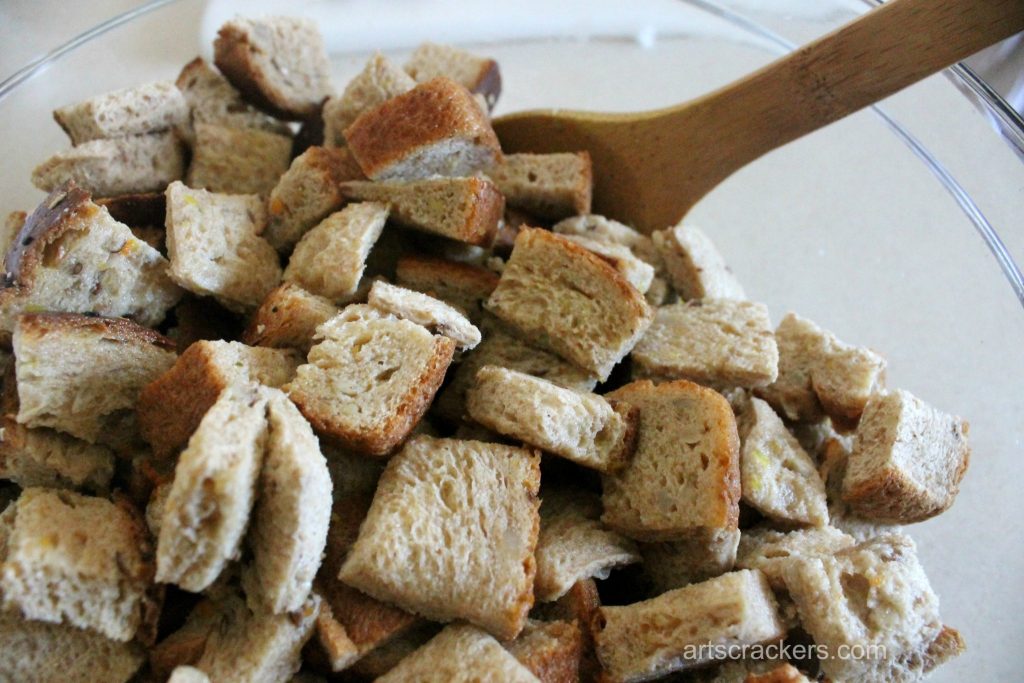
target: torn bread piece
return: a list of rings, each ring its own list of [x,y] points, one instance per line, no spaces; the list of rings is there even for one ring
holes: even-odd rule
[[[653,315],[643,296],[610,265],[598,256],[564,238],[545,230],[529,229],[519,233],[511,256],[503,271],[499,284],[486,303],[487,309],[512,326],[522,335],[603,379],[607,378],[615,364],[630,351],[647,330]]]
[[[724,299],[703,299],[659,307],[655,312],[654,321],[633,350],[634,372],[642,376],[671,379],[686,379],[719,388],[767,386],[778,377],[778,352],[767,309],[764,304]]]
[[[428,294],[448,303],[462,311],[474,324],[478,324],[484,313],[483,304],[497,286],[500,277],[491,270],[484,267],[436,257],[417,255],[400,257],[396,265],[395,279],[398,285]]]
[[[727,529],[696,532],[681,540],[639,544],[639,548],[645,572],[651,581],[653,592],[657,594],[709,579],[732,570],[736,559],[738,545],[741,535],[739,529]]]
[[[198,592],[208,588],[216,579],[229,561],[238,557],[256,493],[256,488],[267,439],[266,397],[251,385],[230,388],[224,392],[203,418],[177,463],[173,483],[165,504],[157,546],[157,582],[176,584],[187,591]]]
[[[550,602],[562,597],[579,581],[589,578],[606,578],[611,569],[641,561],[636,546],[631,540],[604,528],[600,522],[601,506],[599,496],[582,490],[545,490],[540,510],[540,530],[535,553],[537,567],[533,593],[537,602]]]
[[[92,140],[132,136],[158,132],[187,126],[189,117],[189,107],[181,91],[171,81],[160,81],[119,90],[92,97],[82,102],[59,108],[53,112],[54,118],[69,136],[74,146]]]
[[[501,78],[498,63],[492,59],[478,56],[464,50],[447,45],[423,42],[413,53],[404,66],[405,71],[418,83],[423,83],[438,77],[446,77],[460,84],[472,93],[482,95],[489,110],[493,110],[501,91]]]
[[[649,600],[619,607],[602,606],[595,627],[595,639],[598,656],[604,668],[604,680],[619,683],[647,680],[712,662],[717,648],[706,647],[709,642],[724,647],[729,645],[748,646],[779,640],[787,633],[778,616],[776,602],[765,578],[759,571],[740,570],[666,593]]]
[[[579,669],[583,643],[581,628],[577,623],[569,621],[546,622],[529,620],[520,635],[514,640],[504,644],[505,648],[542,683],[575,683],[581,679]]]
[[[524,373],[493,365],[487,365],[479,369],[466,395],[466,409],[473,420],[496,432],[602,472],[612,473],[625,467],[635,448],[638,419],[637,411],[626,402],[610,401],[599,395],[574,391]]]
[[[765,527],[757,527],[743,531],[736,556],[736,567],[761,570],[766,576],[772,588],[778,591],[785,590],[784,569],[800,558],[830,557],[839,551],[853,546],[857,542],[853,537],[831,526],[823,526],[791,531],[780,531]]]
[[[842,499],[854,513],[866,519],[891,523],[912,523],[931,518],[946,510],[953,504],[970,459],[970,449],[967,439],[969,424],[961,418],[940,412],[902,389],[870,398],[857,428],[853,448],[848,458],[842,484]]]
[[[682,299],[746,299],[743,289],[708,236],[696,227],[681,223],[677,226],[652,233],[652,240],[664,263],[672,284]]]
[[[541,219],[555,221],[581,214],[590,214],[593,180],[590,155],[586,151],[574,153],[537,154],[509,154],[497,165],[485,170],[485,174],[497,185],[499,190],[505,197],[507,205],[527,212]]]
[[[740,495],[739,442],[734,415],[727,401],[715,391],[684,380],[656,385],[646,380],[634,382],[608,394],[606,398],[628,402],[639,410],[638,439],[633,458],[624,470],[603,478],[604,523],[623,534],[642,541],[685,540],[695,534],[736,530]]]
[[[433,398],[452,359],[455,343],[447,337],[432,334],[423,327],[409,321],[390,318],[343,321],[344,312],[320,326],[318,334],[323,339],[309,351],[308,363],[299,367],[296,377],[284,389],[321,435],[346,448],[370,455],[385,456],[405,439],[420,420]]]
[[[80,495],[69,491],[29,488],[3,513],[7,528],[0,533],[6,537],[0,562],[0,585],[5,609],[19,609],[23,618],[89,629],[117,641],[131,641],[143,625],[144,617],[152,608],[147,592],[153,579],[152,548],[142,517],[126,504],[120,505],[103,498]]]
[[[305,355],[313,345],[313,338],[317,327],[339,313],[340,309],[328,299],[311,293],[290,282],[284,282],[270,292],[253,315],[251,321],[240,338],[244,343],[254,346],[297,349]]]
[[[144,387],[139,397],[137,411],[140,430],[157,458],[167,458],[185,446],[207,412],[229,386],[256,382],[271,387],[280,387],[292,379],[303,358],[293,350],[252,347],[236,342],[202,340],[191,345],[177,360],[171,368]]]
[[[323,555],[330,519],[332,486],[328,467],[312,429],[293,404],[279,389],[263,389],[267,399],[267,442],[257,489],[257,497],[247,533],[247,544],[252,553],[252,564],[243,570],[242,582],[250,609],[278,614],[298,611],[308,597]]]
[[[68,313],[21,314],[16,324],[13,336],[19,405],[17,421],[29,427],[50,427],[91,443],[102,443],[122,450],[139,441],[139,435],[134,410],[143,388],[175,363],[177,357],[173,342],[153,331],[121,318],[104,318]]]
[[[342,193],[351,200],[382,202],[387,203],[391,210],[390,218],[399,225],[468,244],[490,246],[503,212],[504,200],[494,184],[488,180],[476,177],[451,177],[447,178],[431,178],[402,182],[380,182],[353,181],[340,184]]]
[[[475,347],[481,342],[481,332],[462,313],[443,302],[431,296],[381,281],[376,281],[371,288],[368,297],[368,304],[382,311],[403,319],[409,320],[425,327],[435,333],[449,337],[456,343],[459,350],[465,351]]]
[[[265,197],[272,191],[288,168],[291,161],[292,140],[287,136],[254,128],[233,128],[207,123],[196,123],[191,163],[185,178],[186,184],[190,187],[228,194],[253,194]]]
[[[435,620],[465,619],[502,638],[513,639],[520,631],[533,601],[534,553],[538,531],[539,454],[526,449],[489,443],[418,436],[409,441],[389,463],[381,478],[368,515],[339,575],[341,580],[373,596]]]
[[[434,175],[451,176],[468,176],[497,164],[502,157],[499,142],[486,115],[467,89],[448,78],[438,77],[421,84],[407,92],[396,96],[361,114],[344,132],[348,145],[366,176],[373,180],[410,180],[426,178]]]
[[[125,194],[163,191],[166,185],[185,176],[185,146],[173,131],[110,139],[92,140],[53,155],[32,171],[32,184],[42,190],[50,193],[68,182],[72,182],[97,197],[111,197]]]
[[[183,68],[176,81],[176,86],[182,93],[190,108],[192,124],[203,123],[238,129],[252,128],[288,136],[292,133],[286,124],[249,105],[238,91],[219,73],[205,61],[201,57],[197,57]]]
[[[384,228],[389,212],[388,205],[375,202],[353,203],[329,216],[305,234],[295,247],[283,276],[286,281],[295,283],[312,293],[340,303],[346,303],[355,297],[365,269],[366,259]]]
[[[777,522],[794,524],[820,526],[828,524],[828,516],[825,486],[814,461],[803,449],[768,403],[753,396],[739,417],[738,423],[741,442],[740,465],[743,501]]]
[[[189,188],[177,181],[167,188],[167,245],[170,262],[169,274],[181,286],[198,295],[215,297],[225,307],[237,312],[254,310],[280,281],[282,273],[276,252],[260,235],[267,218],[262,201],[254,195],[230,195]]]
[[[343,206],[344,200],[339,187],[340,182],[359,179],[362,175],[347,150],[329,149],[322,147],[312,146],[292,161],[288,169],[270,192],[267,202],[268,221],[262,236],[278,251],[287,252],[311,229]]]
[[[370,58],[361,72],[348,83],[340,96],[329,97],[324,104],[322,114],[324,126],[324,143],[326,147],[343,147],[347,145],[344,134],[345,129],[354,122],[359,115],[382,104],[391,98],[407,92],[416,86],[416,81],[404,71],[394,64],[380,53],[376,53]]]
[[[278,117],[291,120],[307,118],[318,113],[321,102],[331,93],[330,66],[322,36],[313,20],[294,17],[269,16],[258,18],[237,17],[222,25],[214,42],[215,64],[229,81],[254,105]]]

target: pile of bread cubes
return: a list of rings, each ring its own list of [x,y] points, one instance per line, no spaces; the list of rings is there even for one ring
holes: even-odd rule
[[[964,640],[940,616],[938,602],[903,526],[934,517],[951,507],[968,464],[967,423],[884,383],[885,359],[789,312],[773,330],[765,305],[751,301],[709,238],[687,222],[646,235],[591,211],[592,176],[588,153],[503,154],[489,118],[502,84],[495,61],[446,46],[424,44],[401,69],[379,54],[337,95],[320,33],[304,19],[233,19],[218,32],[214,67],[197,58],[176,79],[96,96],[54,112],[74,145],[38,166],[32,180],[50,195],[31,214],[13,213],[3,234],[5,285],[0,294],[0,339],[5,347],[0,436],[0,679],[16,681],[579,681],[912,681],[961,652]],[[788,658],[778,645],[801,645],[816,656]]]

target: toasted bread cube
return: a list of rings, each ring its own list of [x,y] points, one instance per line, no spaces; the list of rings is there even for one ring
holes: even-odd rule
[[[177,357],[173,342],[153,331],[121,318],[103,318],[66,313],[21,314],[14,331],[13,346],[16,358],[17,392],[20,404],[17,415],[18,422],[29,427],[47,427],[56,429],[91,443],[102,443],[121,448],[137,442],[138,432],[134,411],[142,388],[173,365]]]
[[[5,609],[18,608],[24,618],[90,629],[118,641],[130,641],[143,624],[144,616],[151,608],[147,590],[152,580],[151,550],[148,536],[141,517],[128,508],[105,499],[56,490],[29,487],[4,514],[8,526],[0,566],[0,585]]]
[[[467,392],[466,407],[473,420],[496,432],[602,472],[615,472],[626,466],[636,444],[637,412],[626,402],[611,402],[596,394],[578,392],[561,387],[547,380],[489,364],[477,371],[475,382]]]
[[[155,379],[143,389],[139,397],[137,410],[140,430],[158,458],[169,457],[186,444],[207,412],[229,386],[254,382],[278,388],[292,379],[301,360],[300,355],[291,350],[250,347],[237,342],[203,340],[192,344],[167,371]]]
[[[342,303],[354,298],[364,271],[367,257],[381,233],[388,217],[388,205],[374,202],[364,202],[350,205],[324,219],[321,223],[305,234],[296,246],[284,274],[285,280],[296,284],[317,295]]]
[[[277,16],[252,19],[237,17],[225,23],[220,29],[214,44],[215,64],[227,78],[247,99],[258,107],[278,117],[288,119],[304,119],[318,113],[320,104],[331,92],[330,65],[322,37],[315,23],[308,19]]]
[[[60,681],[67,683],[94,683],[99,680],[108,683],[127,683],[145,663],[145,654],[138,642],[119,642],[89,630],[85,630],[68,625],[27,620],[15,611],[0,611],[0,670],[9,681],[29,682]]]
[[[385,182],[379,183],[356,181],[341,183],[342,192],[350,199],[388,203],[391,209],[391,219],[403,226],[473,245],[490,245],[503,211],[504,199],[490,180],[474,177],[453,178],[432,178],[403,182]]]
[[[549,602],[561,598],[579,581],[593,577],[604,578],[611,569],[641,561],[636,546],[631,540],[604,528],[600,522],[601,505],[598,495],[583,491],[550,490],[545,492],[540,510],[540,531],[535,552],[537,567],[534,589],[536,602]]]
[[[53,155],[32,171],[32,184],[43,191],[52,192],[68,182],[73,182],[95,196],[108,197],[126,194],[163,191],[168,184],[185,176],[185,146],[173,131],[151,134],[89,141]]]
[[[347,448],[371,455],[386,455],[407,437],[425,412],[440,385],[454,352],[454,342],[449,338],[431,334],[424,328],[408,321],[390,318],[334,323],[328,321],[319,328],[324,340],[310,350],[307,364],[299,367],[296,378],[284,388],[306,417],[322,435]]]
[[[498,275],[485,267],[434,257],[415,255],[399,258],[396,267],[396,281],[398,285],[434,296],[460,309],[474,324],[478,324],[483,314],[483,304],[497,286],[499,279]]]
[[[424,83],[438,77],[446,77],[460,84],[472,93],[482,95],[489,110],[493,110],[501,91],[501,78],[498,65],[495,60],[478,56],[466,51],[451,46],[426,42],[418,46],[404,66],[405,71],[418,83]]]
[[[255,611],[268,611],[278,614],[298,611],[308,597],[324,551],[330,519],[332,486],[328,467],[312,429],[293,404],[279,389],[264,389],[267,399],[267,443],[258,485],[257,498],[248,530],[247,543],[253,554],[252,565],[243,571],[243,584],[250,607]]]
[[[494,181],[510,206],[527,212],[541,219],[557,221],[575,215],[590,214],[593,180],[590,155],[586,151],[575,153],[535,154],[507,154],[501,163],[486,170],[486,175]]]
[[[824,526],[785,532],[763,527],[759,527],[746,530],[742,533],[736,557],[736,567],[747,569],[758,569],[764,573],[773,589],[785,591],[784,568],[801,558],[830,557],[839,551],[853,546],[857,542],[853,537],[831,526]]]
[[[281,279],[281,270],[276,252],[260,235],[267,218],[262,202],[254,195],[227,195],[192,189],[180,183],[174,183],[167,189],[167,246],[171,264],[169,272],[172,278],[183,287],[201,296],[214,296],[225,307],[238,312],[245,312],[256,308]]]
[[[289,250],[311,229],[340,208],[344,202],[339,186],[341,182],[358,179],[361,175],[347,151],[313,146],[294,159],[286,172],[280,178],[268,197],[268,222],[262,236],[276,249],[283,252]]]
[[[781,639],[786,632],[779,619],[775,600],[764,576],[758,571],[742,570],[665,593],[653,599],[620,607],[601,607],[595,635],[598,656],[604,668],[605,680],[620,683],[646,680],[711,662],[715,651],[707,645],[753,645]]]
[[[68,135],[74,145],[98,139],[113,138],[153,133],[186,126],[189,119],[189,107],[183,95],[171,81],[149,83],[96,96],[79,103],[62,107],[54,111],[54,118]]]
[[[248,345],[281,348],[294,348],[306,355],[313,344],[313,338],[317,327],[340,312],[339,308],[326,298],[312,294],[291,282],[284,282],[269,293],[253,316],[251,322],[242,335],[242,341]]]
[[[859,423],[842,482],[842,498],[856,514],[870,520],[894,523],[918,522],[940,514],[953,504],[969,462],[970,450],[967,440],[969,424],[961,418],[942,413],[902,389],[870,398]]]
[[[733,569],[741,534],[737,528],[696,533],[683,540],[639,544],[645,572],[651,581],[654,593],[661,593],[715,577]]]
[[[203,123],[238,129],[253,128],[288,136],[290,131],[286,124],[271,117],[246,103],[239,92],[219,73],[201,58],[197,57],[183,68],[176,81],[176,86],[183,94],[191,110],[192,124]]]
[[[852,446],[849,439],[832,438],[826,441],[821,450],[819,469],[819,473],[826,485],[826,493],[829,504],[830,524],[853,537],[858,541],[865,541],[881,534],[901,532],[901,526],[887,522],[864,518],[857,515],[842,498],[843,483]]]
[[[530,620],[515,640],[505,644],[506,649],[542,683],[573,683],[580,680],[579,668],[583,645],[581,628],[577,623],[564,621],[546,622]]]
[[[450,176],[468,176],[492,166],[501,159],[500,145],[487,117],[468,90],[450,79],[439,77],[421,84],[407,92],[396,96],[361,114],[344,132],[349,147],[366,176],[373,180],[415,180],[435,175]]]
[[[708,236],[696,227],[681,223],[677,226],[653,233],[652,238],[654,245],[664,262],[674,288],[684,300],[697,299],[745,299],[743,289]]]
[[[377,679],[377,683],[397,683],[405,681],[417,681],[421,683],[470,683],[483,680],[501,681],[509,683],[538,683],[537,677],[511,654],[492,636],[470,624],[450,625],[427,643],[399,662],[392,670]]]
[[[661,307],[656,310],[653,323],[633,350],[632,355],[637,370],[644,376],[689,380],[717,387],[748,387],[765,386],[776,380],[778,373],[778,351],[766,308],[763,304],[723,299],[704,299]]]
[[[288,169],[291,159],[292,140],[284,135],[253,128],[229,128],[219,125],[198,122],[195,126],[195,139],[192,158],[185,181],[189,187],[227,194],[254,194],[265,198],[278,183],[281,177]]]
[[[347,84],[341,96],[328,98],[323,107],[324,143],[326,147],[345,147],[347,143],[344,136],[345,129],[354,122],[359,115],[382,104],[391,98],[407,92],[416,86],[416,81],[406,73],[381,54],[377,53],[370,58],[362,71]]]
[[[531,229],[520,232],[497,287],[487,302],[486,308],[519,331],[526,338],[534,341],[605,380],[616,363],[631,350],[650,325],[652,313],[643,296],[610,265],[596,255],[564,238],[545,230]]]
[[[207,588],[215,581],[228,562],[239,557],[241,544],[255,497],[258,478],[267,440],[266,397],[253,386],[231,388],[224,392],[203,418],[177,463],[172,486],[164,504],[157,547],[157,582],[176,584],[188,591],[198,592]]]
[[[739,443],[734,415],[727,401],[711,389],[681,380],[655,386],[651,381],[634,382],[608,394],[608,398],[627,402],[639,410],[638,440],[633,458],[624,470],[604,477],[603,520],[609,527],[638,540],[649,541],[687,540],[692,534],[736,530],[740,492]]]
[[[465,619],[505,639],[513,638],[520,632],[533,600],[532,590],[535,568],[533,555],[538,533],[539,454],[525,449],[489,443],[418,436],[408,442],[384,470],[366,520],[338,576],[341,580],[377,598],[439,621]]]
[[[445,303],[431,296],[380,281],[376,281],[371,288],[368,297],[368,303],[381,311],[419,324],[434,332],[451,338],[460,350],[472,349],[481,342],[481,332],[462,313]]]
[[[798,610],[802,626],[817,644],[827,647],[830,653],[839,653],[841,646],[865,653],[861,658],[832,656],[821,660],[821,669],[832,679],[863,681],[873,680],[902,681],[919,680],[923,672],[924,654],[943,628],[938,611],[938,601],[916,556],[916,548],[910,537],[889,533],[826,557],[797,558],[783,569],[784,582]]]
[[[741,441],[740,464],[743,501],[775,521],[786,523],[820,526],[828,523],[827,503],[824,483],[819,474],[815,463],[767,403],[757,398],[751,398],[738,423]]]

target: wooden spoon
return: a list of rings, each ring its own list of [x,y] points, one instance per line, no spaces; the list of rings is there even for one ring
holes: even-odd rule
[[[647,232],[676,224],[693,205],[728,176],[765,153],[876,102],[1024,28],[1024,0],[890,0],[856,20],[737,81],[705,96],[673,107],[641,113],[613,114],[558,110],[538,110],[508,115],[494,120],[494,127],[506,152],[590,151],[594,166],[595,211],[623,221]]]

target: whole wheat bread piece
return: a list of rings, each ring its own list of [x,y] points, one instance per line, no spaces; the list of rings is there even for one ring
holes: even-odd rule
[[[639,551],[642,558],[644,571],[652,586],[652,592],[656,594],[706,580],[722,574],[733,569],[741,536],[739,529],[726,529],[697,532],[682,540],[647,543],[639,543]]]
[[[552,351],[603,379],[607,378],[613,366],[630,351],[647,330],[653,316],[643,296],[610,265],[596,255],[564,238],[544,230],[531,229],[520,232],[497,287],[486,303],[486,308],[514,328],[532,343]]]
[[[202,340],[189,346],[171,368],[144,387],[139,397],[137,411],[140,430],[157,458],[167,458],[185,446],[207,412],[229,386],[255,382],[277,388],[292,379],[302,358],[293,350],[246,346],[238,342]]]
[[[160,192],[172,181],[179,180],[185,175],[186,147],[174,132],[164,132],[111,139],[92,140],[53,155],[36,167],[32,173],[32,184],[45,192],[52,192],[70,181],[99,197],[109,197],[133,193]]]
[[[284,273],[285,281],[292,282],[315,294],[339,303],[346,303],[355,298],[365,269],[366,259],[384,228],[389,212],[388,205],[375,202],[362,202],[347,205],[344,209],[330,215],[304,235],[295,247]]]
[[[486,175],[496,184],[510,206],[527,212],[544,220],[556,221],[572,216],[590,213],[593,184],[592,163],[589,155],[586,151],[574,153],[537,154],[506,154],[502,162],[485,170]]]
[[[655,274],[655,268],[639,258],[628,248],[622,245],[571,234],[564,237],[599,256],[613,266],[632,285],[647,298],[646,294],[654,282]]]
[[[326,298],[312,294],[290,282],[284,282],[270,292],[253,315],[248,326],[242,333],[241,340],[248,345],[278,348],[295,348],[305,355],[313,345],[313,338],[317,327],[340,312],[339,308]]]
[[[743,289],[708,236],[698,228],[682,222],[676,226],[656,232],[651,236],[655,247],[663,260],[673,286],[683,300],[710,298],[721,299],[745,299]]]
[[[639,409],[638,439],[633,458],[624,470],[604,477],[603,520],[609,527],[638,540],[649,541],[683,540],[697,533],[735,530],[737,526],[740,491],[739,461],[739,442],[733,412],[727,401],[717,392],[684,380],[656,385],[647,380],[634,382],[606,395],[611,399],[624,401]]]
[[[138,442],[139,436],[134,411],[142,388],[173,365],[177,357],[173,342],[154,331],[121,318],[104,318],[68,313],[39,313],[19,315],[13,335],[19,405],[17,421],[29,427],[50,427],[92,443],[101,443],[123,450]]]
[[[852,446],[852,439],[829,438],[823,445],[819,457],[819,473],[826,486],[830,524],[861,542],[882,534],[902,532],[902,527],[887,522],[864,518],[856,514],[842,498],[843,484]]]
[[[626,402],[610,401],[596,394],[579,392],[561,387],[550,381],[494,365],[488,365],[479,369],[466,395],[466,408],[471,418],[491,430],[605,473],[616,472],[626,466],[635,448],[638,419],[637,411]]]
[[[778,373],[778,352],[767,309],[763,304],[725,299],[704,299],[659,307],[655,312],[654,321],[633,350],[634,373],[643,376],[673,379],[685,379],[720,388],[765,386],[776,380]]]
[[[22,683],[51,683],[58,680],[67,683],[94,683],[99,680],[108,683],[127,683],[145,663],[145,653],[137,642],[117,642],[95,632],[68,625],[26,620],[14,610],[2,610],[0,614],[0,670],[7,681]]]
[[[539,453],[499,444],[418,436],[408,442],[390,462],[380,480],[370,511],[340,572],[339,579],[371,595],[436,620],[466,619],[503,638],[514,638],[521,629],[533,600],[532,590],[535,567],[533,555],[538,533]]]
[[[581,627],[573,621],[561,621],[545,622],[530,619],[517,639],[504,644],[505,648],[542,683],[576,683],[581,679],[579,669],[583,643]]]
[[[267,441],[266,398],[254,385],[228,388],[203,418],[177,463],[172,487],[165,503],[157,546],[157,582],[176,584],[186,590],[197,592],[208,588],[217,578],[229,560],[237,559],[255,497],[257,483]]]
[[[462,313],[451,306],[431,296],[381,281],[376,281],[370,289],[367,300],[368,304],[384,312],[416,323],[425,327],[435,333],[449,337],[456,343],[459,350],[464,351],[477,347],[481,340],[481,332]]]
[[[576,624],[579,628],[582,637],[579,665],[579,676],[581,681],[594,681],[600,674],[601,668],[596,656],[594,645],[592,624],[600,606],[600,598],[595,580],[589,578],[577,582],[560,598],[553,602],[537,604],[531,613],[531,617],[549,621],[563,621]]]
[[[253,195],[231,195],[190,188],[176,181],[167,188],[167,245],[170,262],[169,274],[179,285],[200,296],[213,296],[225,307],[237,312],[244,312],[255,309],[279,282],[282,273],[276,252],[260,235],[267,218],[261,199]]]
[[[367,62],[362,71],[348,83],[340,96],[329,97],[324,104],[322,114],[324,126],[324,144],[328,147],[346,147],[344,132],[361,114],[382,104],[391,98],[409,91],[416,86],[416,81],[396,65],[379,53],[375,53]]]
[[[484,315],[483,304],[497,285],[500,277],[488,268],[446,259],[416,254],[402,257],[396,263],[395,284],[428,294],[448,303],[462,311],[474,324],[478,324]]]
[[[189,187],[229,194],[255,194],[264,197],[270,194],[290,165],[292,141],[289,137],[257,128],[233,128],[211,123],[196,123],[191,162],[184,180]]]
[[[343,205],[344,201],[338,183],[363,177],[348,151],[312,146],[292,161],[288,169],[270,192],[267,203],[268,222],[262,236],[279,251],[287,252],[311,229]]]
[[[802,626],[816,643],[827,648],[832,655],[821,660],[822,671],[833,679],[853,682],[882,680],[898,682],[920,680],[925,665],[926,653],[943,629],[938,611],[939,603],[916,556],[916,547],[910,538],[900,534],[886,534],[826,557],[797,558],[783,569],[784,582],[798,609]],[[864,647],[865,657],[841,657],[840,647]]]
[[[535,553],[537,568],[534,584],[534,594],[537,602],[549,602],[561,598],[579,581],[589,578],[606,578],[612,569],[641,561],[635,543],[621,535],[604,528],[600,521],[601,505],[598,495],[582,490],[545,489],[540,510],[540,530]]]
[[[597,654],[604,668],[604,680],[618,683],[647,680],[676,671],[697,667],[714,661],[715,651],[707,645],[752,645],[780,640],[786,633],[779,619],[775,600],[764,576],[758,571],[740,570],[666,593],[649,600],[619,607],[602,606],[594,625]]]
[[[352,181],[341,184],[342,193],[351,200],[383,202],[390,206],[392,220],[398,224],[420,231],[473,245],[490,246],[502,215],[504,204],[502,195],[491,181],[478,177],[439,177],[416,180],[383,182]]]
[[[848,459],[842,484],[842,499],[854,513],[866,519],[891,523],[909,523],[922,521],[940,514],[953,504],[970,459],[970,448],[967,441],[969,426],[962,418],[942,413],[902,389],[869,398],[857,429],[853,447]]]
[[[343,131],[349,147],[366,176],[373,180],[415,180],[435,175],[454,176],[468,176],[492,166],[502,158],[500,145],[487,117],[468,90],[450,79],[438,76],[363,113]]]
[[[492,59],[478,56],[470,52],[447,45],[425,42],[418,46],[404,66],[405,71],[418,83],[423,83],[442,76],[457,82],[471,92],[482,96],[489,110],[493,110],[501,91],[501,78],[498,63]]]
[[[831,526],[815,527],[790,531],[782,531],[763,526],[744,530],[741,537],[736,557],[736,567],[747,569],[758,569],[764,573],[774,590],[785,591],[784,569],[800,558],[829,557],[839,551],[853,546],[856,542],[853,537]]]
[[[183,68],[176,81],[176,86],[183,94],[190,108],[192,125],[202,123],[241,129],[252,128],[288,136],[292,133],[287,125],[249,105],[238,91],[219,73],[200,57],[196,57]]]
[[[584,237],[609,244],[615,244],[629,248],[636,256],[653,266],[660,273],[664,267],[663,261],[651,238],[620,222],[595,214],[585,214],[564,219],[552,226],[552,231],[559,234]]]
[[[0,289],[0,336],[9,341],[18,314],[27,310],[52,310],[128,317],[145,326],[154,326],[162,321],[167,310],[177,302],[183,292],[165,274],[168,262],[155,250],[133,236],[127,227],[113,220],[107,211],[93,203],[85,190],[70,184],[53,191],[26,221],[16,238],[15,246],[7,252],[4,264],[6,288]],[[65,257],[55,262],[45,256],[59,243]]]
[[[189,107],[181,91],[171,81],[160,81],[123,89],[95,96],[81,102],[56,109],[53,113],[54,118],[69,136],[74,146],[93,140],[139,135],[186,127],[189,119]]]
[[[152,546],[140,515],[126,504],[120,505],[105,499],[59,490],[29,488],[3,513],[7,530],[0,566],[0,584],[4,609],[19,609],[23,618],[87,629],[124,643],[133,639],[152,608],[148,589],[153,579]]]
[[[214,62],[228,80],[254,105],[278,117],[292,120],[306,118],[318,114],[320,103],[331,94],[330,65],[322,37],[315,23],[308,19],[276,16],[251,19],[238,17],[227,22],[221,27],[214,42]]]
[[[775,412],[766,402],[755,397],[750,399],[745,411],[740,414],[738,422],[741,441],[740,461],[742,500],[763,514],[780,523],[820,526],[828,523],[827,503],[824,483],[812,458],[806,453]]]
[[[407,437],[425,412],[440,385],[454,352],[454,342],[449,338],[431,334],[424,328],[408,321],[390,318],[347,322],[326,322],[319,329],[323,339],[310,350],[307,364],[300,366],[294,379],[284,389],[322,436],[346,448],[370,455],[385,456]]]
[[[243,570],[242,582],[250,609],[281,614],[299,610],[310,594],[314,578],[321,563],[330,522],[332,485],[327,464],[311,427],[287,397],[279,389],[263,389],[267,397],[267,442],[257,489],[257,497],[250,521],[246,542],[252,554],[252,564]]]

